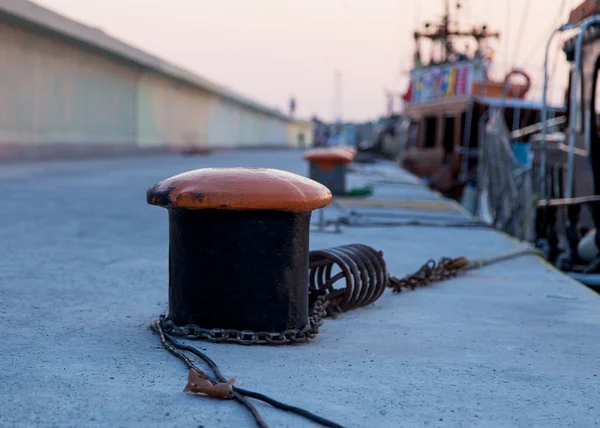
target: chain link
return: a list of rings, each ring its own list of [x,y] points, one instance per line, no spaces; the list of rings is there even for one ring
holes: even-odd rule
[[[186,345],[179,344],[167,335],[170,335],[192,340],[205,340],[216,343],[230,342],[245,345],[278,345],[307,342],[317,336],[324,319],[328,314],[327,310],[330,303],[333,316],[353,307],[343,308],[336,303],[337,295],[346,290],[330,290],[329,277],[325,288],[309,288],[309,304],[311,308],[308,324],[300,329],[291,329],[280,332],[258,332],[228,329],[205,329],[193,324],[179,327],[164,315],[153,322],[153,328],[159,333],[164,347],[183,361],[191,369],[199,371],[194,364],[181,350],[189,351],[200,358],[212,368],[218,380],[207,378],[213,385],[217,382],[226,383],[216,364],[200,351]],[[522,249],[517,251],[487,259],[472,260],[462,257],[456,259],[442,258],[437,263],[431,259],[416,272],[401,279],[389,276],[384,264],[379,267],[385,271],[385,287],[391,288],[394,293],[400,293],[404,289],[413,289],[456,277],[462,271],[474,269],[494,263],[532,253],[539,254],[533,249]],[[257,410],[248,402],[247,397],[259,399],[282,410],[290,411],[328,427],[341,428],[339,424],[332,422],[301,409],[283,404],[264,395],[240,389],[233,386],[233,397],[239,401],[252,413],[260,427],[267,427]],[[314,268],[322,265],[316,260]],[[339,266],[345,266],[338,260]],[[380,297],[379,293],[373,301]],[[377,254],[382,258],[382,253]]]
[[[433,260],[430,260],[426,263],[415,273],[400,279],[391,276],[388,287],[395,293],[401,293],[403,289],[409,289],[413,290],[416,288],[426,286],[435,282],[441,282],[456,277],[461,270],[468,266],[469,260],[463,257],[455,259],[443,257],[437,263]]]
[[[296,343],[303,343],[313,339],[317,336],[324,319],[328,314],[328,305],[333,305],[331,309],[335,314],[335,302],[331,299],[337,294],[324,294],[323,290],[310,289],[309,294],[309,301],[311,305],[311,312],[308,323],[303,328],[285,330],[281,332],[267,332],[263,331],[257,332],[244,330],[226,329],[206,329],[194,324],[190,324],[183,326],[178,326],[164,315],[160,317],[159,321],[164,332],[171,335],[190,340],[203,340],[215,343],[232,343],[244,345],[282,345]],[[396,293],[400,293],[404,289],[413,289],[456,277],[459,272],[468,265],[469,261],[464,258],[453,259],[449,258],[442,258],[437,263],[433,260],[428,261],[415,273],[400,279],[390,276],[386,286]]]
[[[168,334],[192,340],[205,340],[216,343],[229,342],[244,345],[279,345],[306,342],[316,337],[326,315],[334,316],[345,311],[362,305],[343,306],[339,297],[349,290],[351,279],[355,273],[360,274],[360,269],[355,272],[351,268],[353,264],[358,269],[357,261],[361,260],[357,255],[371,248],[353,245],[313,254],[318,255],[311,263],[311,272],[317,274],[320,267],[328,266],[328,273],[320,282],[313,279],[309,288],[309,305],[311,309],[308,324],[301,329],[291,329],[280,332],[256,332],[243,330],[221,329],[205,329],[193,324],[180,327],[176,325],[164,315],[153,322],[153,327],[160,335],[163,346],[170,352],[182,360],[189,368],[197,371],[213,385],[227,382],[214,362],[204,354],[195,348],[177,343]],[[380,286],[391,288],[394,293],[399,293],[406,289],[413,289],[456,277],[460,272],[485,266],[494,263],[528,254],[539,254],[538,250],[527,248],[485,259],[472,260],[462,257],[456,259],[442,258],[437,263],[431,259],[416,272],[401,279],[389,276],[382,258],[383,253],[376,253],[381,260],[378,271],[373,269],[373,263],[377,258],[371,260],[371,268],[362,280],[371,279],[364,284],[364,290],[374,292],[378,287],[373,288],[373,275],[379,272],[385,274]],[[293,412],[321,425],[333,428],[342,428],[339,424],[320,417],[300,408],[281,403],[265,395],[232,386],[232,396],[241,403],[251,412],[259,427],[267,426],[254,406],[247,399],[254,398],[283,410]],[[215,372],[216,380],[211,378],[194,366],[194,363],[181,350],[189,351],[204,361]],[[347,279],[346,288],[334,289],[332,284],[337,281],[339,274],[331,276],[331,267],[334,262],[342,269],[343,276]],[[341,256],[349,252],[353,254],[353,263],[346,263]],[[366,304],[371,303],[380,297],[381,293],[374,295]],[[348,249],[362,249],[357,253]],[[346,253],[340,250],[345,249]]]
[[[191,340],[204,340],[215,343],[222,343],[226,342],[244,345],[280,345],[294,343],[302,343],[315,338],[319,332],[319,329],[323,323],[323,319],[326,315],[326,309],[327,303],[326,296],[322,295],[318,295],[313,301],[311,313],[308,324],[300,329],[290,329],[279,332],[256,332],[243,330],[225,329],[205,329],[194,324],[190,324],[183,326],[177,326],[163,314],[159,321],[164,332],[171,335]]]

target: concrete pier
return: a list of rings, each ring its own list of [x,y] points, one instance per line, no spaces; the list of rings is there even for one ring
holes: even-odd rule
[[[247,166],[278,168],[305,175],[306,165],[298,151],[256,151],[187,158],[176,156],[59,163],[25,163],[0,167],[0,243],[0,318],[4,334],[0,344],[0,427],[254,427],[254,421],[238,403],[183,394],[188,372],[182,363],[163,349],[148,325],[166,309],[168,277],[168,229],[166,212],[146,206],[145,190],[155,182],[179,172],[204,167]],[[395,296],[388,290],[375,304],[326,320],[314,342],[296,346],[269,347],[195,342],[241,387],[255,390],[350,427],[514,427],[589,427],[598,425],[600,388],[599,354],[600,296],[560,273],[535,256],[526,256],[468,273],[455,279]],[[313,233],[310,238],[311,250],[358,242],[383,251],[389,271],[398,278],[415,271],[428,260],[448,256],[487,257],[516,248],[512,239],[486,228],[412,227],[342,227],[342,234]],[[389,163],[355,167],[349,174],[349,188],[371,182],[376,190],[370,199],[342,201],[346,209],[369,213],[368,218],[452,222],[469,220],[460,208],[424,187],[418,180]],[[313,426],[296,416],[256,404],[271,427]],[[327,220],[344,215],[334,204],[324,210]]]

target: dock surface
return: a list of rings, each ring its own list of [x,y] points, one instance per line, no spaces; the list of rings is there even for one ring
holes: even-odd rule
[[[168,261],[168,227],[166,210],[145,204],[146,189],[166,177],[200,167],[249,166],[278,168],[306,175],[308,168],[298,151],[247,151],[196,157],[175,156],[74,162],[28,163],[0,166],[0,243],[0,318],[5,332],[0,344],[0,427],[254,427],[254,420],[238,403],[183,394],[187,373],[184,364],[164,350],[149,326],[167,307]],[[600,296],[549,266],[536,256],[526,256],[466,273],[455,279],[395,295],[388,290],[374,305],[342,314],[338,319],[326,319],[316,340],[304,345],[271,347],[194,342],[218,364],[226,377],[236,378],[236,386],[261,392],[349,427],[591,427],[600,424]],[[413,226],[342,227],[342,233],[311,233],[311,250],[358,242],[383,251],[390,274],[400,277],[418,270],[426,261],[443,257],[488,257],[516,248],[515,241],[491,229]],[[353,187],[375,182],[375,194],[368,199],[342,200],[342,205],[374,219],[450,222],[469,220],[457,206],[431,191],[412,176],[390,164],[356,164],[348,183]],[[256,404],[270,427],[316,426],[296,416]],[[325,210],[327,220],[344,215],[337,206]]]

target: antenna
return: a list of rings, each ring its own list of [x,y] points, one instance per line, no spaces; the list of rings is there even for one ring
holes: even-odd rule
[[[473,55],[463,49],[462,53],[453,42],[456,40],[474,39],[476,43],[476,50],[474,56],[481,56],[483,45],[489,38],[499,38],[499,33],[489,31],[486,25],[475,27],[469,31],[459,29],[452,17],[452,10],[450,0],[444,0],[444,14],[440,21],[432,23],[426,23],[423,29],[414,33],[415,45],[415,65],[421,66],[420,39],[427,39],[431,42],[432,54],[440,53],[437,57],[430,59],[429,63],[442,63],[453,60],[458,57],[465,57],[469,58]]]

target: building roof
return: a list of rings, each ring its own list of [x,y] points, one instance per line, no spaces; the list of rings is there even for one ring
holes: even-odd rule
[[[145,68],[154,70],[175,79],[181,80],[244,106],[287,121],[289,117],[277,110],[260,104],[196,74],[174,65],[114,38],[98,28],[90,27],[65,17],[48,9],[26,0],[0,0],[0,19],[6,19],[37,28],[71,40],[80,43],[99,49],[103,52],[137,64]]]

